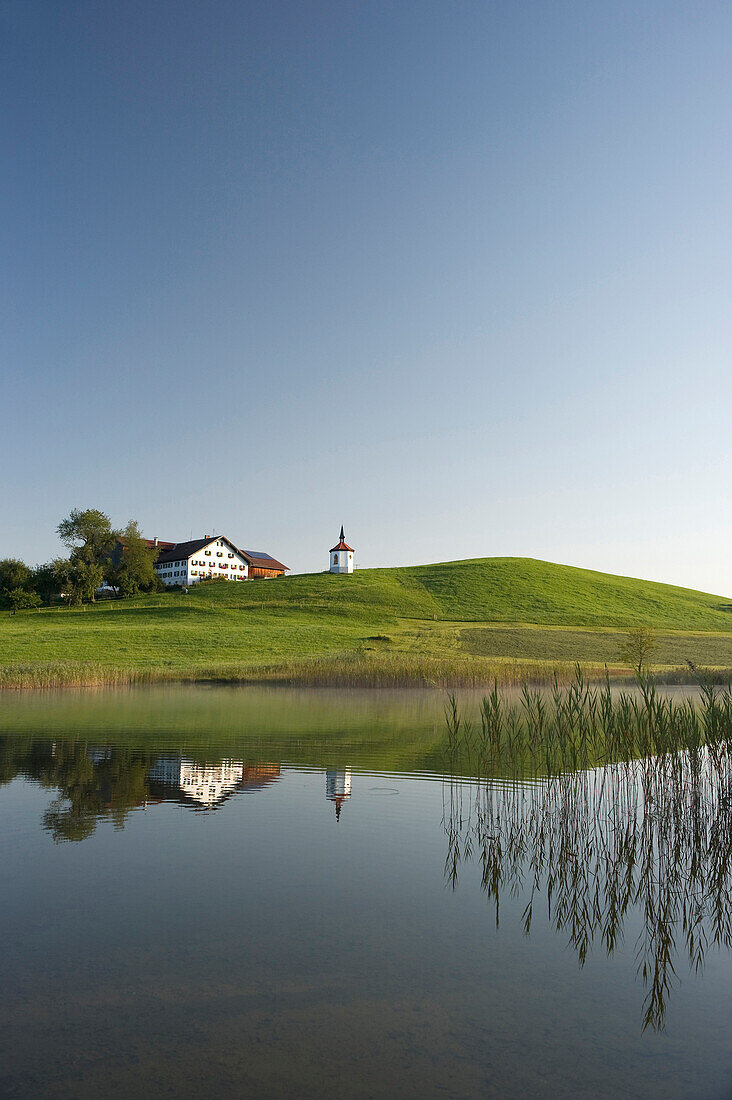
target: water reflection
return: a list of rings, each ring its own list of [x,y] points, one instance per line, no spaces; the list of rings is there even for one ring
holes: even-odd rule
[[[693,970],[700,971],[709,947],[732,947],[730,858],[732,854],[732,770],[726,744],[611,765],[601,769],[561,775],[533,782],[451,779],[446,782],[443,822],[447,839],[446,879],[456,890],[462,864],[478,862],[482,889],[491,902],[498,926],[502,899],[520,894],[528,897],[522,917],[525,934],[529,934],[540,903],[556,932],[566,934],[582,966],[594,944],[600,944],[609,957],[623,942],[625,931],[641,921],[634,948],[637,970],[648,990],[643,1007],[643,1027],[662,1028],[680,956],[685,956]]]
[[[340,819],[341,810],[344,803],[351,795],[351,773],[349,769],[326,769],[326,799],[335,803],[335,810],[336,820]]]
[[[118,746],[92,746],[77,742],[47,742],[15,743],[9,738],[0,739],[0,784],[19,776],[58,792],[43,816],[43,828],[50,832],[57,842],[85,840],[94,833],[99,822],[110,819],[116,828],[123,828],[130,811],[165,802],[175,802],[199,812],[214,811],[236,793],[258,791],[277,781],[281,775],[280,763],[249,763],[231,760],[201,762],[180,754],[159,755]]]
[[[267,786],[280,778],[280,764],[274,763],[248,765],[241,761],[223,760],[214,764],[203,764],[181,756],[172,755],[159,758],[147,774],[148,784],[151,797],[163,801],[177,801],[196,810],[213,810],[240,791],[255,791]]]
[[[632,946],[637,970],[647,990],[642,1013],[644,1028],[662,1028],[681,960],[700,972],[709,948],[732,949],[732,760],[725,741],[711,745],[531,780],[459,775],[446,753],[442,824],[447,843],[443,875],[456,892],[466,867],[478,868],[482,890],[491,905],[497,927],[506,901],[522,896],[522,923],[528,936],[539,914],[559,934],[566,937],[582,966],[595,947],[609,956]],[[173,802],[198,814],[215,814],[237,795],[265,791],[284,777],[280,763],[230,758],[200,760],[190,753],[146,751],[128,746],[0,737],[0,783],[21,776],[54,793],[41,822],[57,843],[85,841],[104,820],[122,829],[131,810]],[[338,766],[323,768],[326,801],[334,807],[337,822],[352,795],[352,768]],[[433,819],[439,831],[439,808]]]

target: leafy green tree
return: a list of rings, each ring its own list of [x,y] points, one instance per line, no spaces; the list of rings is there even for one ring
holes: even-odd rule
[[[96,509],[80,510],[75,508],[66,519],[62,520],[57,529],[60,538],[70,551],[67,567],[61,571],[64,593],[73,605],[86,600],[94,601],[96,590],[102,583],[115,543],[110,520],[106,514]]]
[[[158,548],[148,546],[140,531],[138,523],[131,519],[126,526],[117,536],[119,549],[114,554],[109,564],[106,575],[108,580],[122,596],[133,596],[140,592],[156,591],[158,584],[158,578],[154,568],[154,563],[158,553]]]
[[[0,592],[8,592],[15,589],[22,589],[27,587],[31,577],[31,570],[22,560],[9,558],[0,560]]]
[[[41,600],[37,593],[23,588],[15,588],[8,592],[6,598],[9,605],[14,615],[19,610],[36,608],[40,606]]]
[[[30,581],[30,588],[37,593],[43,603],[50,603],[60,590],[56,568],[54,563],[50,562],[35,567],[32,571]]]
[[[96,591],[101,584],[104,576],[104,569],[103,565],[84,561],[80,555],[73,552],[69,559],[57,559],[54,565],[59,590],[70,605],[79,606],[85,600],[94,601]]]
[[[83,560],[100,564],[107,560],[112,552],[115,541],[109,517],[98,509],[79,510],[75,508],[66,519],[62,520],[57,529],[60,539],[72,553],[78,552]]]

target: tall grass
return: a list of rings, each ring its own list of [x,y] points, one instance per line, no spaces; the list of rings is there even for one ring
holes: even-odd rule
[[[159,670],[116,668],[90,662],[75,664],[71,663],[35,662],[29,665],[19,665],[0,666],[0,689],[16,690],[23,689],[48,689],[62,687],[87,687],[120,686],[138,683],[148,683],[164,679]]]
[[[191,665],[146,663],[132,666],[118,666],[98,660],[39,661],[0,665],[0,689],[115,686],[140,683],[179,682],[263,683],[308,686],[381,688],[404,687],[426,687],[448,689],[493,687],[490,699],[499,688],[521,688],[526,695],[527,720],[535,721],[546,694],[542,689],[572,686],[574,699],[577,665],[464,656],[446,657],[394,652],[346,652],[276,661],[203,662]],[[603,666],[586,664],[582,666],[583,683],[594,691],[602,680],[609,683],[608,672]],[[687,669],[663,675],[663,683],[688,683],[694,678]],[[626,670],[614,670],[611,675],[614,685],[632,680]],[[591,707],[587,698],[581,705]]]
[[[97,662],[43,662],[0,666],[0,689],[71,687],[179,681],[184,682],[259,683],[299,685],[303,686],[477,688],[494,681],[503,686],[516,686],[528,680],[533,683],[546,683],[552,675],[561,682],[572,677],[571,666],[561,667],[552,673],[540,662],[504,662],[475,658],[446,658],[386,653],[368,654],[345,652],[340,654],[265,663],[243,662],[200,665],[186,669],[150,665],[133,668],[116,667]]]
[[[680,700],[660,693],[654,676],[641,675],[633,692],[612,687],[609,677],[599,684],[588,681],[579,664],[571,681],[563,683],[555,675],[548,690],[524,681],[518,702],[502,696],[497,680],[481,702],[479,722],[466,724],[451,696],[447,716],[448,743],[468,761],[473,774],[513,776],[555,775],[585,769],[612,762],[666,754],[683,750],[694,751],[704,744],[711,747],[732,737],[732,692],[729,685],[722,689],[709,679],[697,677],[698,693]],[[461,727],[459,737],[455,732],[456,723]]]

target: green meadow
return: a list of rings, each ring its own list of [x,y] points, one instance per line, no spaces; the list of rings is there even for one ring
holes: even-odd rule
[[[100,602],[80,608],[54,607],[37,611],[0,613],[0,684],[7,687],[182,680],[266,681],[323,684],[389,684],[482,685],[495,678],[504,683],[569,674],[578,661],[592,674],[608,668],[612,675],[629,675],[616,656],[625,631],[641,626],[655,632],[658,645],[652,660],[657,672],[680,676],[688,661],[717,670],[732,668],[732,599],[691,590],[528,559],[490,558],[406,568],[363,570],[349,576],[311,574],[266,581],[208,583],[184,592]]]

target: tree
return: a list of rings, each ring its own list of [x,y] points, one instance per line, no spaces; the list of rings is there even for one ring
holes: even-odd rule
[[[0,560],[0,592],[8,592],[15,589],[22,589],[27,587],[31,576],[31,571],[27,565],[21,560],[8,558]]]
[[[21,588],[16,588],[7,592],[6,599],[14,615],[19,610],[37,608],[41,602],[40,598],[36,592]]]
[[[85,600],[94,600],[95,594],[102,582],[104,574],[104,567],[100,564],[86,562],[73,551],[70,559],[58,559],[53,563],[57,580],[58,589],[71,606],[78,606]]]
[[[32,571],[29,586],[40,598],[45,603],[50,603],[60,590],[57,572],[55,564],[51,562],[36,566]]]
[[[658,643],[653,632],[644,627],[638,627],[628,632],[618,650],[619,659],[634,669],[637,676],[641,677],[647,667],[649,658],[654,651],[658,649]]]
[[[57,529],[60,538],[71,552],[65,568],[59,567],[64,592],[71,603],[77,604],[86,599],[94,601],[96,590],[101,585],[115,542],[109,517],[104,513],[95,509],[84,510],[74,509],[66,519],[61,521]]]
[[[158,578],[153,566],[159,550],[155,547],[149,547],[142,535],[137,522],[131,519],[124,529],[117,534],[119,552],[115,552],[107,567],[107,578],[121,596],[132,596],[142,591],[155,591],[158,584]]]
[[[57,529],[60,539],[72,553],[78,552],[84,561],[101,564],[111,555],[114,545],[114,538],[109,517],[104,513],[95,509],[82,510],[74,509],[66,519],[61,521]]]

